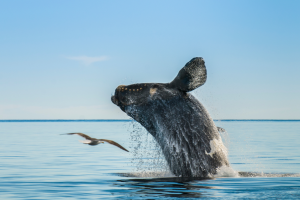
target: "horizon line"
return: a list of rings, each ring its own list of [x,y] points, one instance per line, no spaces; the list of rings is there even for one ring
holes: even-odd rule
[[[135,121],[134,119],[0,119],[0,122],[120,122]],[[300,119],[215,119],[212,121],[300,121]]]

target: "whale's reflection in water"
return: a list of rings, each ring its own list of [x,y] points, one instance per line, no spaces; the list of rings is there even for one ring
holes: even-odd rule
[[[208,195],[207,190],[216,189],[216,187],[204,186],[206,185],[201,183],[212,179],[204,178],[197,178],[193,179],[189,178],[173,177],[167,177],[163,178],[142,178],[122,179],[114,183],[115,186],[124,187],[130,190],[130,197],[145,197],[143,198],[151,197],[158,197],[179,198],[177,197],[184,198],[194,198],[207,197]],[[121,191],[124,192],[124,189]]]
[[[145,198],[149,197],[153,198],[156,197],[179,198],[177,197],[184,198],[198,198],[203,197],[208,195],[207,190],[216,189],[216,187],[205,186],[207,185],[203,183],[213,179],[203,178],[191,178],[175,177],[153,178],[138,178],[132,177],[128,179],[121,179],[113,183],[114,186],[121,187],[123,188],[122,191],[123,194],[125,188],[130,191],[128,198],[132,197],[137,198],[135,197]],[[129,174],[117,174],[120,176],[126,176]],[[114,191],[115,196],[117,191]]]
[[[114,196],[122,196],[122,198],[137,199],[143,198],[141,199],[174,198],[184,198],[188,199],[201,198],[207,199],[225,197],[229,197],[233,194],[237,195],[237,193],[243,198],[249,197],[249,191],[260,191],[256,198],[260,198],[260,195],[264,196],[266,191],[271,188],[272,190],[279,185],[277,185],[277,181],[283,181],[293,182],[295,178],[299,180],[299,174],[265,174],[253,172],[239,172],[239,177],[230,177],[208,178],[192,178],[174,177],[152,178],[146,178],[128,177],[130,174],[119,174],[117,175],[125,178],[111,182],[114,188],[114,189],[110,191]],[[264,182],[266,188],[261,190],[259,189],[261,186],[261,182]],[[247,188],[245,192],[245,187]]]

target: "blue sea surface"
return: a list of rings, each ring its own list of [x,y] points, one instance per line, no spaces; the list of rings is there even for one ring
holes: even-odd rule
[[[149,134],[136,122],[124,120],[117,121],[103,120],[71,120],[67,121],[61,120],[32,120],[0,120],[0,127],[1,144],[0,149],[0,199],[163,199],[174,199],[178,198],[193,199],[201,198],[206,199],[300,199],[300,121],[261,120],[247,121],[215,121],[216,125],[226,129],[222,136],[229,152],[229,160],[233,169],[240,172],[247,172],[246,177],[227,174],[212,179],[194,180],[189,180],[166,176],[158,170],[165,167],[158,149]],[[93,146],[83,144],[77,141],[83,139],[78,136],[60,135],[61,133],[82,132],[96,138],[113,140],[119,143],[130,151],[129,153],[109,144],[104,144]],[[157,171],[156,176],[146,177],[142,171],[145,169]]]

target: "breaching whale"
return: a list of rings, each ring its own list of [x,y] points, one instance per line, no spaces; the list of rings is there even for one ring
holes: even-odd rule
[[[218,130],[209,114],[202,104],[192,95],[189,92],[199,87],[205,83],[207,78],[205,63],[202,57],[197,57],[190,60],[179,72],[175,79],[169,83],[144,83],[128,85],[121,85],[116,88],[115,93],[111,98],[112,102],[128,115],[145,127],[148,132],[152,135],[160,146],[170,169],[174,175],[184,177],[208,177],[217,173],[218,168],[225,166],[229,166],[226,147],[224,146]]]

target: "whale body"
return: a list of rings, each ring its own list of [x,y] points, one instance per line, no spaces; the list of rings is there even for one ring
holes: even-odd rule
[[[169,83],[144,83],[128,85],[121,85],[116,88],[115,93],[111,98],[112,102],[121,108],[121,110],[141,124],[155,139],[160,146],[167,162],[170,170],[174,175],[182,177],[208,177],[217,173],[218,169],[223,166],[229,166],[226,147],[224,146],[218,130],[209,114],[202,104],[192,95],[188,92],[198,88],[206,82],[207,76],[204,59],[200,57],[196,57],[187,63],[179,72],[175,79]]]

